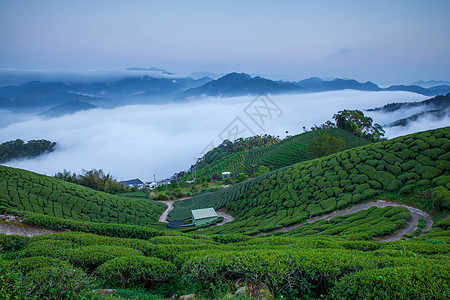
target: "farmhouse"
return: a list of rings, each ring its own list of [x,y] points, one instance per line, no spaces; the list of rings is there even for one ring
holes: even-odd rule
[[[222,177],[223,179],[228,178],[232,177],[231,176],[231,172],[222,172]]]
[[[130,187],[135,187],[142,188],[144,184],[140,179],[136,178],[131,180],[121,181],[125,186]]]
[[[192,223],[196,226],[200,226],[214,221],[218,219],[218,216],[216,212],[213,208],[207,208],[203,209],[191,210],[192,216]]]

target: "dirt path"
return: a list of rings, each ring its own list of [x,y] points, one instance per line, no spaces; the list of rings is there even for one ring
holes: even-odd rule
[[[160,222],[168,223],[167,219],[169,214],[171,210],[172,211],[174,207],[173,203],[179,201],[185,200],[191,198],[189,197],[185,197],[187,198],[182,198],[174,200],[160,201],[167,205],[167,208],[160,217],[159,219],[159,223]]]
[[[427,223],[425,229],[424,227],[423,232],[429,230],[433,225],[433,220],[429,214],[421,210],[411,206],[391,201],[381,200],[376,201],[368,202],[355,205],[347,209],[335,211],[331,213],[311,218],[306,221],[306,223],[303,223],[281,228],[267,233],[261,233],[255,236],[264,236],[270,233],[277,232],[284,232],[291,231],[304,225],[310,223],[320,220],[329,220],[335,217],[342,216],[364,210],[374,206],[381,208],[389,206],[399,206],[406,207],[410,211],[411,215],[411,219],[404,228],[399,230],[392,235],[383,238],[378,241],[393,241],[400,240],[404,234],[410,234],[414,232],[418,227],[418,223],[419,219],[425,219]]]
[[[217,209],[217,213],[219,217],[223,217],[223,221],[213,226],[218,226],[223,225],[234,220],[235,218],[235,217],[231,215],[226,212],[228,210],[224,207],[218,210]]]
[[[45,234],[54,234],[63,232],[65,231],[59,231],[41,228],[37,228],[21,223],[22,219],[18,217],[10,215],[0,215],[0,220],[3,222],[0,222],[0,233],[8,235],[19,235],[31,237],[33,236]]]

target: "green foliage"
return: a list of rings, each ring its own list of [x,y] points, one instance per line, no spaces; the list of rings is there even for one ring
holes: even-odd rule
[[[239,183],[245,181],[248,177],[249,176],[244,173],[239,173],[238,177],[236,178],[236,182]]]
[[[370,207],[372,208],[343,216],[333,218],[329,220],[322,220],[310,223],[289,232],[283,233],[278,233],[278,235],[295,236],[322,235],[339,236],[353,241],[360,240],[370,240],[374,238],[388,235],[405,226],[410,217],[410,212],[405,207],[390,207],[382,208]],[[350,243],[347,249],[354,249],[363,250],[362,247],[373,247],[370,243],[365,243],[361,245],[357,243]],[[361,247],[360,249],[350,247]]]
[[[126,285],[134,283],[142,283],[148,285],[154,284],[155,282],[162,281],[166,281],[172,278],[176,272],[176,266],[171,263],[155,257],[137,256],[125,256],[110,260],[99,267],[96,272],[99,276],[105,279]]]
[[[149,227],[133,225],[115,224],[102,223],[84,222],[74,220],[58,218],[39,214],[27,213],[24,217],[24,223],[37,227],[44,227],[50,229],[65,229],[84,232],[88,232],[106,236],[119,237],[124,237],[145,239],[164,234],[161,232]]]
[[[206,234],[241,234],[252,235],[273,230],[291,224],[300,223],[302,220],[353,204],[372,199],[378,194],[391,193],[406,197],[431,187],[429,183],[434,183],[429,197],[420,200],[427,206],[446,210],[447,188],[441,185],[445,183],[449,172],[434,166],[445,160],[439,156],[436,160],[426,159],[419,148],[406,159],[401,159],[399,154],[408,149],[413,149],[419,140],[427,144],[429,150],[434,149],[430,141],[435,137],[447,135],[450,127],[438,129],[427,131],[425,137],[419,133],[344,151],[325,157],[304,162],[264,174],[223,190],[195,196],[188,200],[177,203],[168,218],[175,219],[189,218],[191,209],[210,207],[217,209],[225,206],[236,218],[233,222],[202,230]],[[394,225],[380,227],[380,232],[363,236],[356,235],[358,239],[369,238],[382,235],[402,226],[403,221],[398,220]],[[415,158],[421,159],[420,164]],[[396,147],[399,142],[402,146]]]
[[[95,283],[92,278],[82,271],[71,266],[61,265],[57,266],[45,267],[36,269],[28,273],[27,280],[31,283],[33,287],[30,293],[40,299],[79,299],[81,295],[91,290],[95,287]]]
[[[0,234],[0,251],[17,251],[22,249],[30,242],[30,238],[25,236],[14,235],[10,235]]]
[[[29,291],[32,287],[32,283],[25,281],[23,276],[17,268],[11,266],[11,264],[1,259],[0,260],[0,299],[27,299],[31,298],[29,295]]]
[[[0,145],[0,163],[4,163],[16,159],[28,157],[35,157],[47,152],[53,152],[56,145],[56,143],[44,139],[40,140],[31,140],[26,143],[23,140],[17,139],[18,140],[5,142]]]
[[[324,133],[318,137],[315,141],[309,144],[309,150],[313,157],[320,157],[332,154],[340,151],[345,148],[345,143],[342,138],[338,138],[331,136],[327,133]]]
[[[424,263],[416,268],[406,267],[365,270],[342,277],[331,290],[330,295],[330,299],[446,299],[450,294],[450,285],[448,279],[450,275],[448,267],[442,270],[435,266]]]
[[[137,256],[142,254],[140,251],[126,247],[120,246],[94,245],[89,246],[79,247],[70,251],[67,251],[64,255],[68,261],[72,263],[74,266],[79,267],[87,271],[92,271],[104,263],[115,258],[126,256]]]
[[[334,115],[333,118],[335,119],[337,127],[360,136],[361,138],[365,138],[374,141],[380,141],[384,135],[384,131],[382,127],[378,124],[373,124],[373,121],[371,117],[366,117],[362,111],[358,110],[343,110]]]
[[[102,169],[98,170],[94,169],[88,171],[83,169],[82,174],[71,173],[71,172],[65,170],[54,175],[57,178],[69,182],[77,184],[91,188],[95,190],[101,191],[114,194],[120,193],[124,193],[128,190],[123,183],[119,182],[110,174],[105,174]]]
[[[287,138],[274,144],[270,144],[259,147],[248,149],[246,151],[236,152],[220,158],[202,166],[201,168],[196,168],[196,177],[205,180],[209,180],[213,173],[221,173],[225,171],[231,171],[234,175],[243,172],[248,175],[258,172],[260,166],[266,166],[273,170],[292,165],[293,164],[315,158],[308,149],[308,145],[315,141],[315,135],[319,135],[326,132],[334,138],[343,140],[347,148],[351,148],[368,144],[369,141],[356,137],[352,134],[338,128],[332,128],[330,129],[307,132]],[[193,178],[193,173],[189,173],[184,179],[189,180]]]
[[[84,221],[138,225],[146,225],[157,220],[166,207],[162,204],[146,199],[128,198],[115,196],[61,180],[23,170],[8,167],[0,166],[0,205],[21,211],[26,211],[69,219]]]

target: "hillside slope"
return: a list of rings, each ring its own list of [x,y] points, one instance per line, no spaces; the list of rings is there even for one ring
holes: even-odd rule
[[[214,233],[236,233],[255,234],[268,231],[300,222],[308,218],[326,213],[374,198],[379,194],[392,193],[401,196],[423,191],[423,193],[417,193],[424,199],[419,199],[432,207],[448,210],[450,206],[450,179],[449,175],[450,167],[450,127],[427,131],[344,151],[325,157],[300,163],[265,174],[232,187],[212,193],[202,194],[176,204],[174,209],[169,216],[168,220],[190,218],[190,209],[209,207],[219,208],[226,206],[236,217],[235,221],[206,231]]]
[[[315,131],[310,131],[287,138],[278,143],[263,147],[254,148],[247,151],[237,152],[222,158],[208,165],[201,169],[196,171],[196,177],[205,180],[210,180],[213,173],[221,174],[222,172],[229,171],[235,174],[243,172],[249,175],[258,170],[259,166],[264,165],[273,170],[292,165],[296,163],[314,158],[308,149],[308,145],[313,142],[322,134],[326,132],[331,136],[343,139],[347,149],[364,145],[371,143],[368,141],[357,137],[348,132],[338,128],[332,128],[330,129],[323,129]],[[194,174],[190,173],[186,177],[187,180],[191,180]]]
[[[63,218],[95,222],[128,224],[133,225],[146,225],[156,221],[165,208],[163,204],[152,201],[121,197],[97,191],[61,180],[27,171],[4,166],[0,166],[0,205],[23,211],[28,211]]]

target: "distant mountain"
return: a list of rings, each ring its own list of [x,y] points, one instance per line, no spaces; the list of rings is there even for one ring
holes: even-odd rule
[[[434,87],[437,86],[442,85],[446,85],[450,86],[450,81],[438,81],[434,80],[426,81],[421,80],[413,83],[410,85],[415,85],[420,86],[426,88]]]
[[[218,74],[210,72],[204,71],[196,71],[191,73],[190,76],[191,77],[195,79],[199,79],[204,77],[208,77],[213,79],[217,79],[224,75],[222,74]]]
[[[86,102],[78,101],[71,101],[54,107],[46,111],[39,113],[38,115],[50,117],[58,117],[69,114],[73,114],[77,112],[97,108],[97,106],[95,106]]]
[[[391,113],[402,109],[407,110],[405,109],[420,108],[422,111],[419,113],[415,113],[405,118],[396,121],[389,124],[384,125],[385,127],[404,126],[408,125],[411,122],[417,121],[419,118],[427,117],[431,118],[435,120],[439,120],[447,116],[450,116],[450,93],[444,96],[441,95],[434,97],[430,99],[418,102],[400,103],[391,103],[378,108],[370,109],[367,111],[378,111],[387,113]]]
[[[90,80],[68,81],[31,81],[23,84],[0,87],[0,109],[15,111],[41,112],[71,102],[77,103],[82,102],[96,106],[109,108],[119,106],[134,104],[162,104],[177,101],[183,101],[189,98],[198,98],[211,96],[218,97],[226,97],[252,95],[257,95],[262,92],[272,94],[310,93],[328,91],[346,90],[346,89],[366,91],[408,91],[430,96],[449,93],[450,85],[440,85],[427,88],[416,85],[408,86],[402,85],[392,86],[384,89],[369,81],[364,83],[349,79],[343,79],[325,80],[315,77],[296,82],[280,81],[271,80],[260,76],[254,76],[244,73],[230,73],[219,78],[215,79],[206,76],[196,79],[189,77],[177,77],[162,69],[152,67],[150,68],[130,68],[129,71],[139,71],[131,76],[100,78]],[[164,72],[165,76],[161,76]],[[159,74],[150,73],[155,72]]]
[[[368,109],[368,111],[374,111],[393,112],[402,109],[406,109],[416,107],[424,107],[425,110],[444,109],[450,109],[450,93],[444,96],[440,95],[423,101],[417,102],[392,103],[387,104],[382,107],[372,109]]]
[[[74,101],[93,100],[88,97],[78,93],[72,93],[70,86],[61,82],[45,82],[34,81],[18,86],[9,86],[0,88],[0,99],[4,99],[0,103],[0,107],[10,108],[11,109],[30,109],[42,107],[49,107],[69,101]]]
[[[412,122],[413,122],[425,117],[433,120],[438,121],[449,115],[449,111],[441,110],[429,110],[431,111],[427,111],[415,114],[409,117],[405,118],[403,118],[385,126],[386,127],[406,126]]]
[[[295,84],[310,91],[318,92],[319,91],[325,91],[340,90],[349,89],[367,91],[378,91],[383,90],[375,84],[369,81],[364,83],[359,82],[355,80],[347,79],[336,79],[329,81],[323,80],[317,77],[311,77],[313,78],[306,79],[301,81],[295,82]]]
[[[250,95],[256,95],[262,92],[270,94],[279,94],[299,92],[303,92],[305,89],[289,82],[275,81],[269,80],[258,76],[254,77],[244,73],[230,73],[220,78],[211,81],[199,87],[184,91],[181,95],[184,97],[218,96],[224,97]]]
[[[158,72],[165,75],[174,75],[174,73],[172,73],[163,69],[154,67],[146,68],[134,67],[132,68],[128,68],[125,70],[132,71],[143,71]]]

